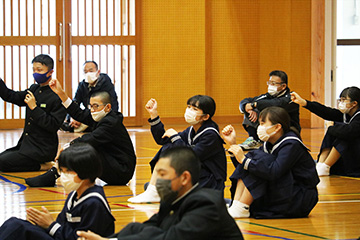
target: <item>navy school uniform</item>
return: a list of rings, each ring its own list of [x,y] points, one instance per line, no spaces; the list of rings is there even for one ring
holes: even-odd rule
[[[345,176],[360,177],[360,110],[359,108],[351,118],[349,114],[344,114],[338,109],[328,107],[316,102],[307,101],[306,108],[320,117],[326,120],[333,121],[335,122],[334,126],[329,127],[325,135],[320,150],[320,154],[324,148],[330,148],[334,147],[341,155],[340,159],[330,168],[330,174],[343,175]]]
[[[224,190],[225,186],[224,183],[226,180],[227,163],[223,143],[224,143],[219,133],[217,124],[211,120],[205,121],[196,133],[192,126],[189,127],[183,131],[171,137],[161,138],[165,132],[164,126],[159,117],[152,119],[148,119],[151,126],[151,130],[153,137],[157,144],[162,145],[162,147],[150,162],[152,172],[159,158],[161,151],[177,146],[187,146],[191,147],[199,158],[201,163],[201,169],[199,182],[200,186],[220,190]]]
[[[98,186],[93,186],[85,191],[79,199],[76,199],[77,195],[76,191],[71,192],[66,199],[64,207],[56,220],[52,223],[48,229],[44,229],[27,221],[13,217],[7,220],[0,228],[0,240],[6,240],[18,239],[31,240],[47,239],[52,240],[76,240],[78,237],[75,231],[82,230],[86,231],[90,230],[102,236],[108,236],[114,233],[114,223],[115,219],[112,215],[102,187]]]
[[[259,218],[285,218],[306,217],[317,203],[318,199],[318,194],[316,186],[320,181],[315,168],[315,163],[312,158],[307,149],[294,132],[288,132],[281,137],[273,146],[270,142],[265,142],[262,148],[247,153],[242,164],[238,164],[234,172],[230,178],[232,182],[231,192],[233,197],[235,193],[237,183],[240,178],[242,180],[254,199],[253,203],[250,206],[250,213],[252,217]]]

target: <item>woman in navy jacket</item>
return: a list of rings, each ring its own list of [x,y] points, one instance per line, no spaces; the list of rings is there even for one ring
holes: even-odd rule
[[[292,101],[304,107],[325,120],[334,121],[334,125],[329,127],[323,140],[318,158],[317,169],[319,176],[327,176],[331,174],[342,175],[356,177],[360,177],[360,123],[360,110],[359,106],[360,100],[360,89],[356,87],[348,87],[341,92],[340,96],[338,109],[327,107],[317,102],[308,101],[302,98],[296,93],[292,92]]]
[[[320,182],[315,168],[315,164],[311,156],[301,140],[296,129],[290,126],[290,118],[287,112],[283,108],[277,107],[270,107],[265,109],[261,112],[259,117],[260,125],[257,130],[260,139],[264,141],[264,145],[260,149],[249,152],[245,155],[240,147],[236,143],[236,134],[234,128],[230,125],[226,126],[222,131],[224,140],[231,145],[228,151],[233,154],[232,159],[236,169],[230,179],[232,183],[231,191],[233,200],[229,212],[234,218],[247,217],[251,216],[257,218],[283,218],[306,217],[317,203],[318,199],[318,194],[316,185]]]
[[[223,141],[219,133],[218,125],[211,119],[215,112],[216,106],[215,102],[211,97],[204,95],[196,95],[188,99],[186,111],[184,116],[186,121],[190,126],[182,132],[178,132],[171,128],[166,130],[158,115],[157,108],[157,103],[155,99],[150,99],[145,107],[150,115],[149,122],[151,126],[151,132],[157,144],[162,145],[162,147],[150,163],[153,174],[148,187],[145,192],[135,197],[128,199],[128,201],[134,203],[155,202],[159,202],[160,199],[157,193],[155,185],[156,179],[156,170],[154,171],[155,166],[159,158],[160,153],[165,150],[177,146],[189,146],[195,151],[201,162],[201,170],[199,183],[200,187],[212,188],[223,191],[225,186],[227,166],[225,153],[223,145]]]

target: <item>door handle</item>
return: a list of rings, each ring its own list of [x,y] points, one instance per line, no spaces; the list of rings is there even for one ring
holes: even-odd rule
[[[59,23],[59,39],[60,43],[59,50],[59,62],[61,62],[63,57],[63,36],[62,31],[63,33],[63,27],[62,23]]]
[[[69,33],[69,61],[73,60],[72,59],[72,27],[71,23],[68,23]]]

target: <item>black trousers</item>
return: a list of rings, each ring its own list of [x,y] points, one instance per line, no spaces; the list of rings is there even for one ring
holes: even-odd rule
[[[20,172],[35,171],[39,171],[41,166],[40,167],[40,163],[24,155],[19,153],[18,149],[14,148],[10,148],[1,153],[0,154],[0,171],[5,172]]]

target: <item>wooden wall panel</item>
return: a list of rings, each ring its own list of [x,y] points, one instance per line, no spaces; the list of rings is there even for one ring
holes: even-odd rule
[[[291,80],[291,30],[291,1],[283,0],[269,1],[261,0],[259,12],[260,21],[259,38],[259,47],[260,53],[259,60],[259,72],[260,76],[258,83],[260,87],[259,89],[262,94],[267,91],[266,81],[269,79],[268,74],[273,70],[284,70],[289,76],[289,84]]]
[[[187,98],[195,94],[210,94],[217,103],[216,120],[220,123],[232,123],[241,121],[242,116],[239,112],[238,107],[239,101],[246,97],[258,95],[267,91],[266,83],[270,71],[277,69],[283,70],[289,74],[289,86],[307,99],[311,99],[311,89],[317,91],[317,96],[323,96],[321,85],[323,80],[321,62],[317,62],[323,53],[322,47],[318,48],[323,34],[320,24],[323,20],[321,4],[324,0],[298,0],[294,1],[282,0],[269,1],[265,0],[241,1],[234,0],[218,1],[177,1],[143,0],[142,5],[143,10],[142,23],[143,51],[142,68],[144,91],[143,95],[144,105],[150,97],[155,97],[159,102],[160,115],[164,118],[171,119],[173,123],[183,123],[184,104]],[[313,116],[308,111],[302,109],[300,115],[302,127],[311,127]],[[148,114],[144,112],[144,120]],[[320,3],[320,8],[315,7]]]
[[[311,101],[317,101],[321,103],[325,103],[325,80],[324,82],[325,74],[325,11],[325,0],[316,0],[311,2]],[[324,120],[314,115],[311,115],[311,127],[324,127]]]
[[[143,57],[141,65],[143,77],[143,106],[151,97],[158,100],[160,116],[164,118],[179,118],[178,123],[184,123],[183,116],[185,111],[187,99],[196,94],[205,94],[205,1],[181,0],[183,1],[173,0],[166,1],[158,0],[146,0],[142,2],[142,46],[142,55]],[[143,116],[147,119],[148,113],[144,110]]]
[[[244,1],[230,0],[228,1],[210,1],[212,14],[210,19],[212,23],[211,34],[212,39],[211,52],[211,67],[210,65],[212,88],[209,94],[214,98],[217,104],[217,110],[215,115],[221,122],[221,119],[242,122],[242,116],[239,111],[239,103],[244,97],[254,96],[260,92],[258,83],[259,77],[259,1]],[[231,118],[231,116],[237,116],[237,118]]]
[[[292,26],[291,37],[292,46],[291,47],[291,74],[292,74],[290,86],[292,90],[297,92],[306,99],[310,99],[310,95],[309,90],[311,87],[311,17],[311,1],[305,0],[307,1],[301,0],[303,1],[292,1],[291,12],[292,17],[291,22]],[[311,113],[307,110],[300,107],[300,115],[301,123],[302,127],[310,127],[310,121]]]

